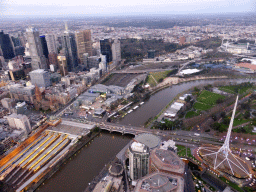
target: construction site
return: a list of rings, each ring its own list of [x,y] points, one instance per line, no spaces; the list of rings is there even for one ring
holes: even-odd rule
[[[19,145],[12,151],[1,159],[0,164],[0,181],[7,187],[8,191],[23,191],[29,189],[30,186],[36,183],[47,173],[61,160],[65,158],[67,153],[72,150],[72,146],[76,143],[81,136],[76,135],[60,131],[54,130],[54,126],[45,125],[38,131],[33,135]],[[55,128],[64,126],[61,124]]]

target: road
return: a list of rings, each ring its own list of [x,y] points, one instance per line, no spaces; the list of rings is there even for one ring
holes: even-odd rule
[[[188,165],[186,162],[185,167],[185,175],[184,177],[185,181],[185,185],[184,192],[195,192],[195,188],[194,183],[192,177],[191,171],[188,167]]]
[[[91,125],[95,125],[99,127],[103,130],[106,130],[112,132],[118,132],[124,134],[129,134],[136,135],[144,133],[152,133],[167,139],[170,138],[174,140],[178,143],[186,143],[194,147],[194,145],[200,145],[201,143],[205,143],[217,145],[221,145],[223,143],[220,143],[218,138],[213,138],[213,136],[205,134],[200,135],[196,136],[193,132],[185,131],[175,131],[161,130],[149,129],[141,127],[135,127],[126,125],[122,125],[105,122],[106,123],[97,123],[89,121],[86,121],[83,123]],[[63,122],[71,126],[77,126],[82,127],[86,128],[86,124],[85,126],[84,124],[79,122],[79,120],[71,119],[67,119]]]

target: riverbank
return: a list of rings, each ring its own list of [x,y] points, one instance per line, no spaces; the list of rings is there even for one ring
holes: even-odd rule
[[[169,80],[168,81],[167,79],[168,83],[163,84],[161,88],[160,86],[158,91],[158,88],[157,91],[152,93],[155,93],[162,90],[163,89],[170,87],[173,85],[177,85],[188,82],[193,81],[202,80],[215,79],[219,78],[224,79],[228,78],[227,76],[223,76],[217,77],[218,76],[202,77],[198,76],[193,78],[184,79],[177,77],[168,77]],[[161,121],[162,117],[162,114],[167,110],[170,105],[182,95],[183,95],[191,90],[193,88],[186,90],[178,94],[162,109],[155,117],[150,119],[145,123],[144,127],[152,127],[150,126],[155,120],[160,121]]]
[[[79,138],[79,142],[72,146],[70,150],[56,163],[55,164],[51,169],[47,169],[42,175],[39,179],[38,177],[36,182],[34,181],[31,185],[27,187],[27,191],[35,191],[41,184],[45,185],[44,184],[43,182],[51,177],[60,169],[63,164],[64,163],[69,159],[80,149],[91,141],[97,136],[101,133],[99,132],[94,132],[89,136],[85,136],[80,139]]]

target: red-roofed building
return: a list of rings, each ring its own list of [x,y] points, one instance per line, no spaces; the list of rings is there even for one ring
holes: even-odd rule
[[[236,69],[237,68],[241,68],[248,69],[253,72],[256,72],[256,65],[249,63],[237,63],[239,64],[235,64]]]

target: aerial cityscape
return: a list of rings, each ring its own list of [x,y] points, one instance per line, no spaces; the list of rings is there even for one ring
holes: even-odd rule
[[[11,1],[2,0],[0,4],[0,101],[0,192],[23,192],[27,191],[46,192],[220,192],[256,192],[256,18],[254,1],[214,1],[184,0],[171,2],[163,1],[119,2],[97,0],[93,2],[46,0],[42,2],[37,0]]]

